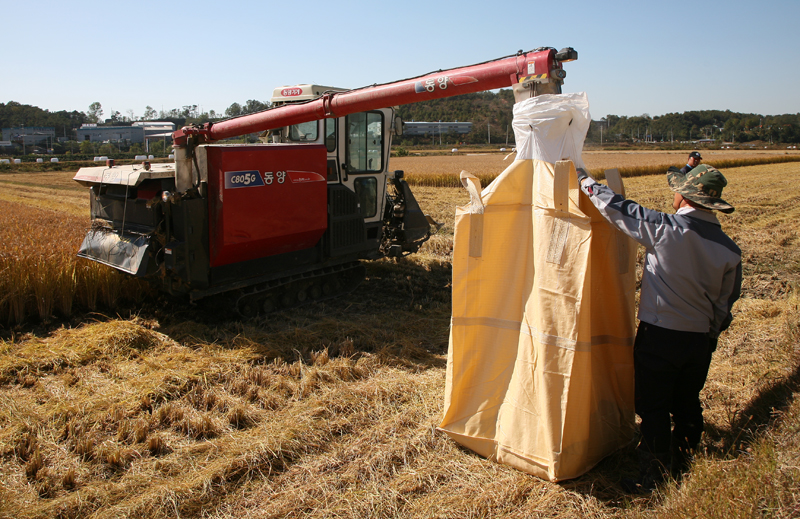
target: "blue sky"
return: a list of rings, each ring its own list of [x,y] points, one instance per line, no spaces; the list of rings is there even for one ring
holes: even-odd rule
[[[415,1],[226,1],[40,1],[28,2],[0,0],[3,50],[0,62],[0,102],[15,101],[51,110],[86,110],[92,102],[99,101],[107,117],[112,110],[141,116],[148,104],[158,110],[197,104],[204,110],[222,112],[232,103],[253,99],[268,101],[274,88],[285,84],[314,83],[351,88],[394,81],[437,70],[468,65],[543,46],[576,48],[580,59],[568,64],[564,92],[587,92],[593,119],[611,114],[628,116],[713,109],[768,115],[800,112],[800,0],[726,1],[522,1],[492,2],[465,0],[457,2]]]

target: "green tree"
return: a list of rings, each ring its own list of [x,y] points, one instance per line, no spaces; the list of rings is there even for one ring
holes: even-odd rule
[[[162,110],[159,114],[159,119],[176,119],[180,118],[180,112],[177,108],[173,108],[166,111]]]
[[[165,142],[158,140],[160,141],[151,142],[149,147],[150,153],[156,156],[162,156],[166,154],[165,149],[166,149]]]
[[[80,146],[78,142],[74,140],[69,140],[63,143],[63,144],[65,151],[66,154],[70,154],[81,151],[80,150]]]
[[[86,116],[89,121],[93,123],[97,123],[101,122],[101,118],[103,114],[103,110],[100,102],[94,102],[90,105]]]
[[[197,118],[198,114],[198,105],[184,105],[179,113],[181,118]]]
[[[243,114],[241,104],[235,102],[229,106],[225,111],[226,116],[231,117],[235,117]]]
[[[80,142],[80,153],[86,155],[94,154],[94,144],[91,142],[87,140]]]
[[[148,105],[145,109],[142,119],[146,121],[153,120],[157,118],[157,111],[150,106]]]
[[[246,114],[259,112],[267,109],[272,105],[268,102],[263,102],[255,100],[248,100],[242,108],[242,114]]]

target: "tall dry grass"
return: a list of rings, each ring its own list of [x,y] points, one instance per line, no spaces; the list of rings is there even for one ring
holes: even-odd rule
[[[483,187],[494,180],[514,159],[514,154],[467,154],[453,157],[441,156],[428,156],[393,158],[390,167],[404,170],[406,179],[410,186],[439,187],[461,187],[459,176],[460,170],[465,169],[480,179]],[[604,169],[616,167],[624,178],[663,174],[669,166],[680,166],[685,163],[686,153],[662,154],[653,157],[643,153],[606,153],[594,156],[588,153],[583,157],[588,170],[595,178],[604,179]],[[705,153],[704,161],[719,169],[735,168],[756,165],[800,162],[800,154],[791,154],[766,153],[742,155],[720,152],[715,157],[714,152]],[[621,166],[614,162],[616,157],[621,162],[628,165]],[[602,167],[593,166],[593,163],[602,163]]]
[[[48,319],[55,315],[69,318],[76,306],[95,311],[99,306],[114,307],[122,301],[140,299],[142,292],[138,282],[132,281],[106,266],[78,258],[76,254],[87,228],[87,218],[81,218],[53,210],[39,209],[22,204],[0,200],[0,323],[12,326],[30,317]]]

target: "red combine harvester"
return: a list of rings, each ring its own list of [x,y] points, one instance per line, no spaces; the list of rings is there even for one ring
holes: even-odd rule
[[[112,266],[129,274],[153,279],[171,294],[187,294],[192,301],[220,293],[235,294],[237,311],[246,316],[334,296],[355,288],[365,274],[359,260],[414,253],[430,236],[435,222],[422,212],[401,172],[388,170],[392,134],[402,134],[402,123],[394,114],[393,106],[512,86],[517,101],[541,94],[560,93],[565,74],[561,63],[577,59],[575,50],[543,48],[484,63],[430,74],[398,82],[352,90],[306,85],[277,88],[269,110],[214,123],[182,128],[173,134],[174,164],[151,164],[81,168],[73,179],[90,189],[92,225],[77,255]],[[261,144],[224,144],[224,139],[263,131]]]

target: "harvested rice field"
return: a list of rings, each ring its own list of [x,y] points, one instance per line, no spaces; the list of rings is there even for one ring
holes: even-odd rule
[[[514,152],[459,152],[448,155],[423,155],[392,158],[391,169],[403,170],[410,184],[437,187],[460,187],[459,174],[461,170],[466,170],[480,178],[485,186],[514,159]],[[609,151],[584,151],[582,155],[586,168],[597,177],[602,178],[604,169],[618,168],[624,177],[630,177],[663,173],[670,166],[683,167],[691,150],[679,151],[633,151],[629,152]],[[800,153],[796,150],[703,150],[703,162],[720,169],[783,161],[800,161]]]
[[[419,253],[404,259],[367,262],[367,279],[353,292],[339,298],[243,322],[221,313],[212,304],[194,306],[149,292],[145,286],[102,269],[92,274],[73,256],[89,223],[86,193],[71,186],[71,173],[0,174],[0,518],[107,518],[430,517],[453,518],[516,517],[799,517],[800,513],[800,231],[799,162],[723,168],[729,182],[724,196],[737,210],[719,217],[725,230],[743,249],[744,286],[732,326],[721,338],[702,397],[707,423],[701,450],[689,473],[649,496],[626,496],[618,482],[636,472],[633,444],[614,453],[585,475],[556,485],[476,456],[436,430],[442,413],[449,317],[454,208],[469,201],[465,189],[420,185],[413,188],[421,207],[444,225]],[[392,159],[392,169],[404,169],[409,177],[431,170],[457,179],[461,169],[496,176],[507,164],[502,155]],[[667,210],[673,198],[663,175],[624,176],[628,196],[651,208]],[[635,157],[585,154],[589,168],[637,167]],[[656,158],[660,165],[681,165],[685,153]],[[43,293],[52,293],[52,306],[38,306]],[[642,152],[642,164],[653,158]],[[49,276],[31,276],[41,269]]]

